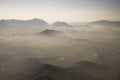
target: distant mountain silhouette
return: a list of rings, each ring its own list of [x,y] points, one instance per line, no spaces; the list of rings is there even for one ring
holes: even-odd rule
[[[38,26],[48,26],[49,24],[43,20],[35,18],[34,19],[28,20],[18,20],[14,19],[6,20],[0,20],[0,25],[3,26],[16,26],[14,27],[21,26],[21,27],[24,26],[34,26],[32,27],[36,26],[40,27]]]
[[[18,27],[22,27],[29,26],[27,27],[32,26],[34,26],[32,27],[36,26],[40,27],[38,26],[50,26],[46,21],[45,21],[41,19],[33,18],[35,19],[27,20],[19,20],[15,19],[5,20],[4,19],[0,20],[0,26],[11,26]],[[101,20],[97,21],[89,23],[90,24],[96,24],[109,25],[120,25],[120,21],[114,21],[104,20]],[[60,27],[70,27],[74,26],[85,27],[90,27],[87,25],[71,25],[65,22],[58,21],[54,23],[51,25],[51,26]]]
[[[37,34],[41,35],[50,36],[55,36],[60,33],[62,32],[60,31],[49,29],[45,29],[45,30]]]
[[[54,26],[58,27],[56,26],[61,27],[70,27],[72,26],[65,22],[61,22],[59,21],[54,23],[51,25]]]
[[[109,24],[120,25],[120,21],[114,21],[104,20],[101,20],[97,21],[91,23],[93,24],[107,24],[105,25]]]

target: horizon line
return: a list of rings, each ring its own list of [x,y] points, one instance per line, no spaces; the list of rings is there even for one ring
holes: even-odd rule
[[[120,20],[115,20],[103,19],[97,19],[99,20],[87,21],[74,21],[72,22],[60,20],[53,21],[55,22],[59,22],[58,21],[62,22],[75,23],[86,23],[90,22],[103,21],[112,21],[117,22],[115,21],[120,21]],[[24,19],[11,18],[11,19],[0,18],[0,22],[2,20],[20,20],[24,21],[33,20],[35,19],[42,20],[49,23],[54,23],[52,22],[47,21],[44,19],[40,18],[36,18]]]

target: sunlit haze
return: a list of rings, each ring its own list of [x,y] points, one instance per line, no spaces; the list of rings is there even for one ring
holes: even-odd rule
[[[0,0],[0,19],[25,19],[38,18],[43,19],[49,22],[60,21],[75,22],[79,22],[94,21],[103,19],[106,20],[120,20],[120,4],[120,0]]]
[[[120,0],[0,0],[0,80],[120,80]]]

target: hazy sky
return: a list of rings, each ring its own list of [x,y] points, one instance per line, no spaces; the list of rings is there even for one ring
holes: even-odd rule
[[[111,20],[120,20],[120,0],[0,0],[0,19],[13,19],[11,18],[18,19],[24,19],[39,18],[43,19],[49,22],[52,22],[60,20],[61,21],[74,22],[78,22],[93,21],[102,19]]]

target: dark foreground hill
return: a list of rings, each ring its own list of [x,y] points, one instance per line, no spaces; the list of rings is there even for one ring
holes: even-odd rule
[[[13,80],[15,79],[16,80],[97,80],[92,76],[83,72],[81,72],[79,73],[70,69],[63,68],[56,66],[55,66],[48,64],[44,64],[38,69],[34,69],[28,72],[26,72],[20,73],[20,74],[15,76],[10,79]]]
[[[38,67],[34,68],[29,71],[25,72],[20,72],[22,73],[13,76],[8,79],[11,80],[120,80],[116,78],[117,79],[112,79],[111,76],[108,76],[109,72],[107,71],[108,69],[104,66],[103,65],[91,62],[83,61],[85,62],[80,62],[73,65],[72,67],[66,68],[61,67],[53,65],[47,64],[43,64]]]

